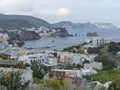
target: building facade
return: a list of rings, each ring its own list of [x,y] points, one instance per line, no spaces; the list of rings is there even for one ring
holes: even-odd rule
[[[85,63],[84,65],[84,69],[95,69],[102,70],[102,62],[92,62],[90,63]]]
[[[99,37],[94,37],[92,38],[85,41],[85,42],[89,44],[85,45],[85,47],[93,47],[103,45],[111,42],[112,41],[111,38],[107,38]]]
[[[19,57],[18,59],[19,61],[23,61],[25,63],[31,64],[31,62],[36,62],[41,64],[45,64],[43,65],[48,64],[48,58],[43,54],[31,54],[33,55],[28,55]]]

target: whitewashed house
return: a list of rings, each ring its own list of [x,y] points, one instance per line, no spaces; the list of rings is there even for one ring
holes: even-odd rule
[[[59,63],[57,63],[57,59],[56,56],[55,58],[53,54],[49,53],[38,53],[29,55],[21,56],[17,59],[20,61],[23,61],[25,65],[25,63],[27,63],[31,64],[31,62],[35,62],[48,66],[55,66]]]
[[[31,64],[31,62],[37,62],[41,64],[45,64],[44,65],[48,64],[48,58],[43,54],[34,54],[30,55],[21,56],[17,59],[20,61],[24,61],[22,62]]]
[[[97,55],[98,57],[98,54],[84,55],[86,54],[78,54],[67,52],[61,52],[60,54],[59,52],[60,58],[60,62],[68,64],[73,64],[73,63],[77,64],[81,64],[82,66],[82,64],[85,59],[91,62],[91,60],[92,62]]]
[[[102,70],[102,62],[91,62],[89,63],[85,63],[84,65],[84,69],[95,69]]]
[[[11,47],[13,48],[9,49],[11,57],[11,59],[18,59],[18,58],[20,55],[21,49],[17,47]]]
[[[85,40],[85,41],[87,44],[83,46],[86,47],[94,47],[106,44],[111,42],[112,41],[111,38],[107,38],[99,37],[93,37],[93,38]]]
[[[97,71],[93,69],[85,69],[81,68],[81,70],[82,74],[80,74],[84,76],[85,75],[97,74]]]
[[[64,63],[65,62],[67,64],[74,64],[72,63],[77,64],[81,64],[84,60],[85,59],[84,56],[85,55],[72,53],[66,52],[61,52],[60,55],[60,62]]]
[[[58,65],[57,58],[52,57],[48,57],[48,59],[49,65],[47,66],[57,66]]]

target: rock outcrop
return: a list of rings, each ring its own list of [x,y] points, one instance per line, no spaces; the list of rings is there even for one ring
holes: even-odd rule
[[[39,34],[38,34],[33,31],[21,31],[19,34],[19,38],[22,40],[26,41],[27,40],[35,40],[40,39],[40,38]]]
[[[50,35],[50,36],[55,37],[59,36],[60,37],[65,37],[69,36],[69,34],[65,28],[56,28],[56,32]]]

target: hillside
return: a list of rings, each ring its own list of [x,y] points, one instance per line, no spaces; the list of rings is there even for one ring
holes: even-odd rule
[[[27,31],[25,30],[30,29],[34,28],[33,30],[37,29],[35,28],[40,28],[41,26],[43,27],[50,28],[51,26],[49,23],[44,20],[34,17],[25,15],[8,15],[0,14],[0,28],[1,32],[7,33],[11,39],[18,40],[35,40],[40,39],[40,37],[38,33],[35,33],[35,31]]]
[[[29,28],[36,27],[34,25],[29,22],[25,20],[15,19],[11,19],[13,20],[0,20],[0,28],[2,28],[4,30],[15,30],[13,29],[20,30],[24,30],[25,28]]]
[[[51,27],[51,25],[48,22],[39,18],[33,17],[32,16],[27,16],[27,15],[4,15],[4,14],[0,14],[0,20],[3,20],[4,22],[8,20],[9,22],[11,21],[12,22],[13,20],[22,20],[21,22],[24,23],[24,22],[22,22],[22,21],[24,21],[30,23],[33,26],[37,28],[39,28],[40,26],[43,26],[43,27]],[[14,23],[12,25],[15,25]],[[26,26],[27,26],[27,23],[26,23]],[[28,25],[28,28],[29,28],[29,25]],[[16,27],[16,26],[15,27]]]

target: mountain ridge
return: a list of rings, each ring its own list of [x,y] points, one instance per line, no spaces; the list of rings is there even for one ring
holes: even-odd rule
[[[21,24],[23,19],[23,23],[26,22],[28,22],[28,27],[24,27],[27,28],[31,27],[30,26],[30,23],[32,27],[37,28],[41,27],[41,26],[46,28],[50,28],[48,29],[53,28],[63,27],[66,28],[117,28],[117,26],[116,26],[111,23],[103,23],[105,22],[101,23],[88,23],[90,22],[84,23],[74,23],[70,21],[62,21],[57,23],[51,24],[48,22],[44,20],[33,16],[25,15],[10,15],[0,14],[0,22],[1,20],[5,22],[6,21],[8,20],[9,22],[11,19],[11,24],[14,19],[15,20],[19,20],[20,21],[21,19]],[[19,25],[13,24],[12,25],[15,27],[13,28],[17,27],[15,28],[18,29],[18,27],[15,26],[20,26]],[[6,23],[8,23],[7,21]],[[10,27],[9,29],[11,29]],[[1,22],[0,24],[1,25]],[[0,27],[1,29],[1,26]]]
[[[116,26],[111,23],[103,23],[105,22],[101,23],[88,23],[90,22],[84,23],[74,23],[70,21],[60,21],[62,22],[55,23],[54,22],[53,27],[58,27],[71,28],[117,28],[117,26]]]
[[[39,28],[41,26],[47,27],[47,28],[51,27],[51,24],[46,21],[42,19],[31,16],[27,15],[8,15],[0,14],[0,20],[15,20],[13,19],[23,20],[27,21],[32,24],[37,28]]]

